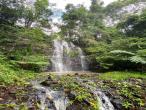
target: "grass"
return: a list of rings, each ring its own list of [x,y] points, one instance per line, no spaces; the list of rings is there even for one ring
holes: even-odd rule
[[[48,60],[48,56],[40,55],[31,55],[29,56],[23,56],[22,61],[27,62],[48,62],[49,58]]]
[[[17,68],[15,64],[12,64],[8,61],[7,60],[2,54],[0,57],[0,85],[11,85],[16,84],[14,85],[25,83],[26,80],[34,78],[35,76],[34,72],[30,71],[28,71]]]
[[[107,80],[125,80],[131,78],[142,78],[146,79],[146,73],[134,72],[126,72],[122,71],[124,72],[114,71],[116,72],[110,72],[104,73],[99,76],[100,79]]]

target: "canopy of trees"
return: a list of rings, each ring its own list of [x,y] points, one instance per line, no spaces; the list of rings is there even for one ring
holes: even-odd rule
[[[34,4],[34,6],[28,6],[24,3],[27,1],[23,0],[1,0],[0,3],[0,20],[2,24],[9,24],[13,25],[17,23],[18,22],[19,22],[23,23],[22,21],[24,21],[24,24],[26,27],[30,27],[32,24],[32,23],[36,22],[35,23],[40,25],[41,26],[45,26],[43,27],[49,26],[49,17],[52,13],[50,9],[48,7],[49,3],[48,5],[48,0],[36,0]]]
[[[121,21],[117,26],[111,27],[107,27],[102,22],[105,17],[109,14],[113,12],[113,10],[119,9],[122,7],[132,3],[138,2],[137,0],[133,1],[133,0],[113,2],[113,3],[106,7],[102,6],[102,2],[94,0],[93,0],[91,6],[89,10],[85,9],[85,7],[81,6],[76,7],[70,4],[66,7],[67,12],[63,14],[63,20],[65,24],[62,26],[62,30],[63,36],[67,36],[67,40],[68,39],[81,46],[84,50],[87,55],[87,58],[91,67],[91,69],[97,69],[96,67],[100,68],[102,70],[112,69],[113,70],[134,70],[143,71],[145,70],[144,66],[146,65],[146,58],[144,54],[145,53],[146,45],[146,25],[145,27],[146,21],[146,14],[145,10],[141,15],[136,15],[127,17],[125,21]],[[114,18],[114,13],[113,16]]]

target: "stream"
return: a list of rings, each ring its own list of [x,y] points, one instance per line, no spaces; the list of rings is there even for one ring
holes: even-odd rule
[[[54,49],[53,54],[51,59],[52,63],[52,71],[56,72],[56,74],[59,73],[60,77],[66,72],[73,71],[83,71],[87,70],[87,66],[86,59],[82,50],[80,47],[76,46],[71,42],[68,42],[64,40],[54,40],[53,45]],[[62,110],[66,110],[69,103],[69,96],[68,98],[63,90],[64,89],[55,90],[50,87],[50,84],[53,84],[53,80],[50,78],[46,80],[50,83],[46,86],[42,85],[40,81],[34,81],[32,82],[33,88],[35,88],[37,91],[37,97],[39,98],[40,102],[40,107],[39,105],[40,110]],[[76,79],[76,83],[77,83],[85,88],[89,89],[91,93],[95,96],[97,100],[97,105],[99,102],[100,107],[98,108],[101,110],[114,110],[114,108],[109,99],[102,91],[97,88],[84,83],[82,79],[78,77]],[[91,80],[87,81],[92,83],[92,81]]]
[[[65,95],[64,91],[60,89],[61,90],[56,90],[52,89],[49,87],[41,85],[41,82],[39,81],[32,81],[33,88],[37,90],[37,97],[39,98],[40,102],[40,107],[39,105],[40,110],[66,110],[66,109],[69,104],[69,98]],[[90,90],[90,92],[92,92],[97,98],[96,97],[97,101],[97,105],[99,103],[100,107],[99,105],[99,110],[114,110],[114,107],[111,103],[108,97],[99,89],[93,86],[88,85],[90,84],[85,84],[83,80],[84,79],[82,79],[78,77],[76,77],[77,83],[86,88]],[[90,80],[88,80],[89,83],[94,83]]]
[[[77,78],[78,83],[79,83],[86,88],[90,89],[91,92],[97,97],[97,101],[98,101],[100,105],[99,109],[102,110],[114,110],[114,107],[107,96],[99,89],[93,86],[91,86],[87,84],[85,84],[83,80],[78,77]],[[90,81],[88,80],[89,83],[93,83],[93,81]]]
[[[34,81],[32,83],[34,88],[38,91],[37,93],[38,97],[40,100],[40,110],[47,110],[45,109],[49,110],[47,109],[52,110],[66,110],[67,104],[68,104],[68,100],[64,93],[62,92],[64,91],[55,91],[49,88],[50,87],[45,87],[40,84],[38,83],[40,82]]]

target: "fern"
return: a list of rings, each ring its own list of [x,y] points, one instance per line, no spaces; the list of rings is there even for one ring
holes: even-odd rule
[[[113,50],[115,51],[111,51],[110,53],[115,54],[119,54],[128,55],[132,55],[132,56],[136,54],[128,51],[122,50]]]
[[[130,58],[130,61],[136,63],[146,64],[146,62],[142,57],[138,56],[134,56]]]

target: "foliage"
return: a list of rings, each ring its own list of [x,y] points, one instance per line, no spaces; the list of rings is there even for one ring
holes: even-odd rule
[[[108,72],[101,75],[100,76],[101,79],[108,80],[125,80],[129,78],[145,78],[146,80],[146,73],[142,73],[144,74],[137,72],[125,72],[127,71],[120,72],[116,71],[114,72]]]
[[[72,76],[68,76],[64,75],[66,76],[62,76],[60,79],[61,86],[62,84],[64,88],[67,89],[68,89],[74,93],[75,97],[75,98],[72,103],[76,101],[80,102],[81,103],[85,101],[86,100],[91,104],[91,108],[89,108],[95,110],[99,110],[98,100],[97,102],[96,98],[94,98],[88,89],[88,88],[83,87],[80,83],[77,82],[76,77]],[[84,108],[87,109],[89,109],[88,107]]]
[[[29,71],[22,70],[18,68],[17,67],[16,69],[17,65],[12,63],[2,55],[0,57],[0,84],[12,85],[15,84],[25,84],[25,81],[30,78],[33,78],[35,74],[33,72]]]
[[[144,11],[141,15],[137,15],[131,16],[125,21],[121,23],[120,23],[118,27],[119,27],[124,30],[124,32],[127,36],[136,37],[145,37],[146,35],[146,29],[145,31],[146,25],[145,26],[146,22],[146,11]]]
[[[0,51],[6,55],[8,57],[13,60],[23,60],[22,56],[23,57],[28,57],[32,55],[36,54],[36,56],[45,56],[49,54],[51,50],[51,44],[52,38],[44,34],[40,29],[36,28],[37,29],[30,28],[26,29],[28,28],[13,27],[15,26],[2,25],[2,27],[0,29],[0,39],[1,37],[0,46],[1,47]]]
[[[89,10],[88,10],[83,6],[82,5],[78,6],[77,7],[72,5],[73,4],[69,4],[66,8],[66,13],[64,13],[62,17],[63,19],[64,24],[61,28],[62,31],[61,32],[70,40],[79,45],[84,45],[85,41],[83,40],[87,38],[94,39],[94,36],[92,35],[96,35],[98,27],[98,26],[101,27],[103,26],[101,22],[99,21],[103,18],[101,17],[102,15],[102,7],[98,4],[93,8],[98,7],[99,11],[100,9],[100,14],[94,13],[94,10],[93,12],[92,8]],[[82,42],[82,44],[79,43]]]
[[[126,51],[118,50],[113,50],[115,51],[111,51],[110,53],[115,54],[121,54],[130,56],[134,55],[134,53]]]
[[[23,3],[23,0],[1,0],[0,3],[0,14],[1,12],[0,17],[0,22],[1,20],[0,24],[7,24],[14,25],[19,18],[20,16],[21,7]]]
[[[25,5],[22,10],[23,10],[22,15],[22,19],[26,20],[25,21],[25,23],[24,23],[26,27],[31,27],[32,23],[35,22],[37,22],[35,23],[39,25],[38,26],[46,27],[50,27],[49,22],[49,18],[52,14],[51,10],[47,7],[49,6],[48,0],[36,0],[34,4],[34,6],[28,7],[30,6],[25,7]]]
[[[77,6],[77,7],[70,4],[66,7],[67,11],[63,14],[63,20],[64,24],[61,29],[61,34],[65,35],[65,39],[67,39],[80,46],[85,52],[90,65],[92,70],[95,69],[113,69],[117,70],[134,69],[139,71],[143,70],[139,65],[139,64],[143,66],[144,66],[145,58],[141,57],[143,56],[138,55],[138,50],[144,50],[146,45],[145,44],[146,40],[145,38],[133,37],[135,36],[126,37],[127,35],[123,33],[116,27],[108,28],[106,27],[101,23],[100,22],[104,17],[105,12],[104,11],[110,7],[110,5],[108,6],[104,8],[103,9],[102,4],[99,0],[98,2],[93,0],[91,5],[90,10],[86,10],[85,7],[81,6]],[[119,8],[127,5],[133,3],[137,2],[135,1],[129,0],[127,1],[121,1],[115,2],[115,8]],[[136,58],[134,61],[134,57],[135,59],[137,55],[139,58],[139,63],[137,63]],[[110,4],[114,6],[114,4]],[[140,21],[138,21],[141,25]],[[141,33],[143,33],[142,30]],[[144,29],[146,28],[141,28]]]
[[[146,64],[146,61],[140,57],[138,56],[133,56],[133,58],[132,56],[130,60],[133,62],[142,64]]]
[[[48,7],[49,5],[48,0],[36,0],[34,4],[34,6],[28,6],[25,4],[26,0],[22,1],[24,0],[1,0],[0,5],[1,9],[0,10],[0,14],[1,12],[0,17],[1,22],[0,24],[6,24],[15,25],[17,23],[23,24],[23,20],[24,21],[24,25],[27,27],[31,27],[32,25],[32,23],[39,24],[39,26],[48,27],[50,27],[49,23],[49,19],[48,17],[53,14],[52,13],[50,9]]]

